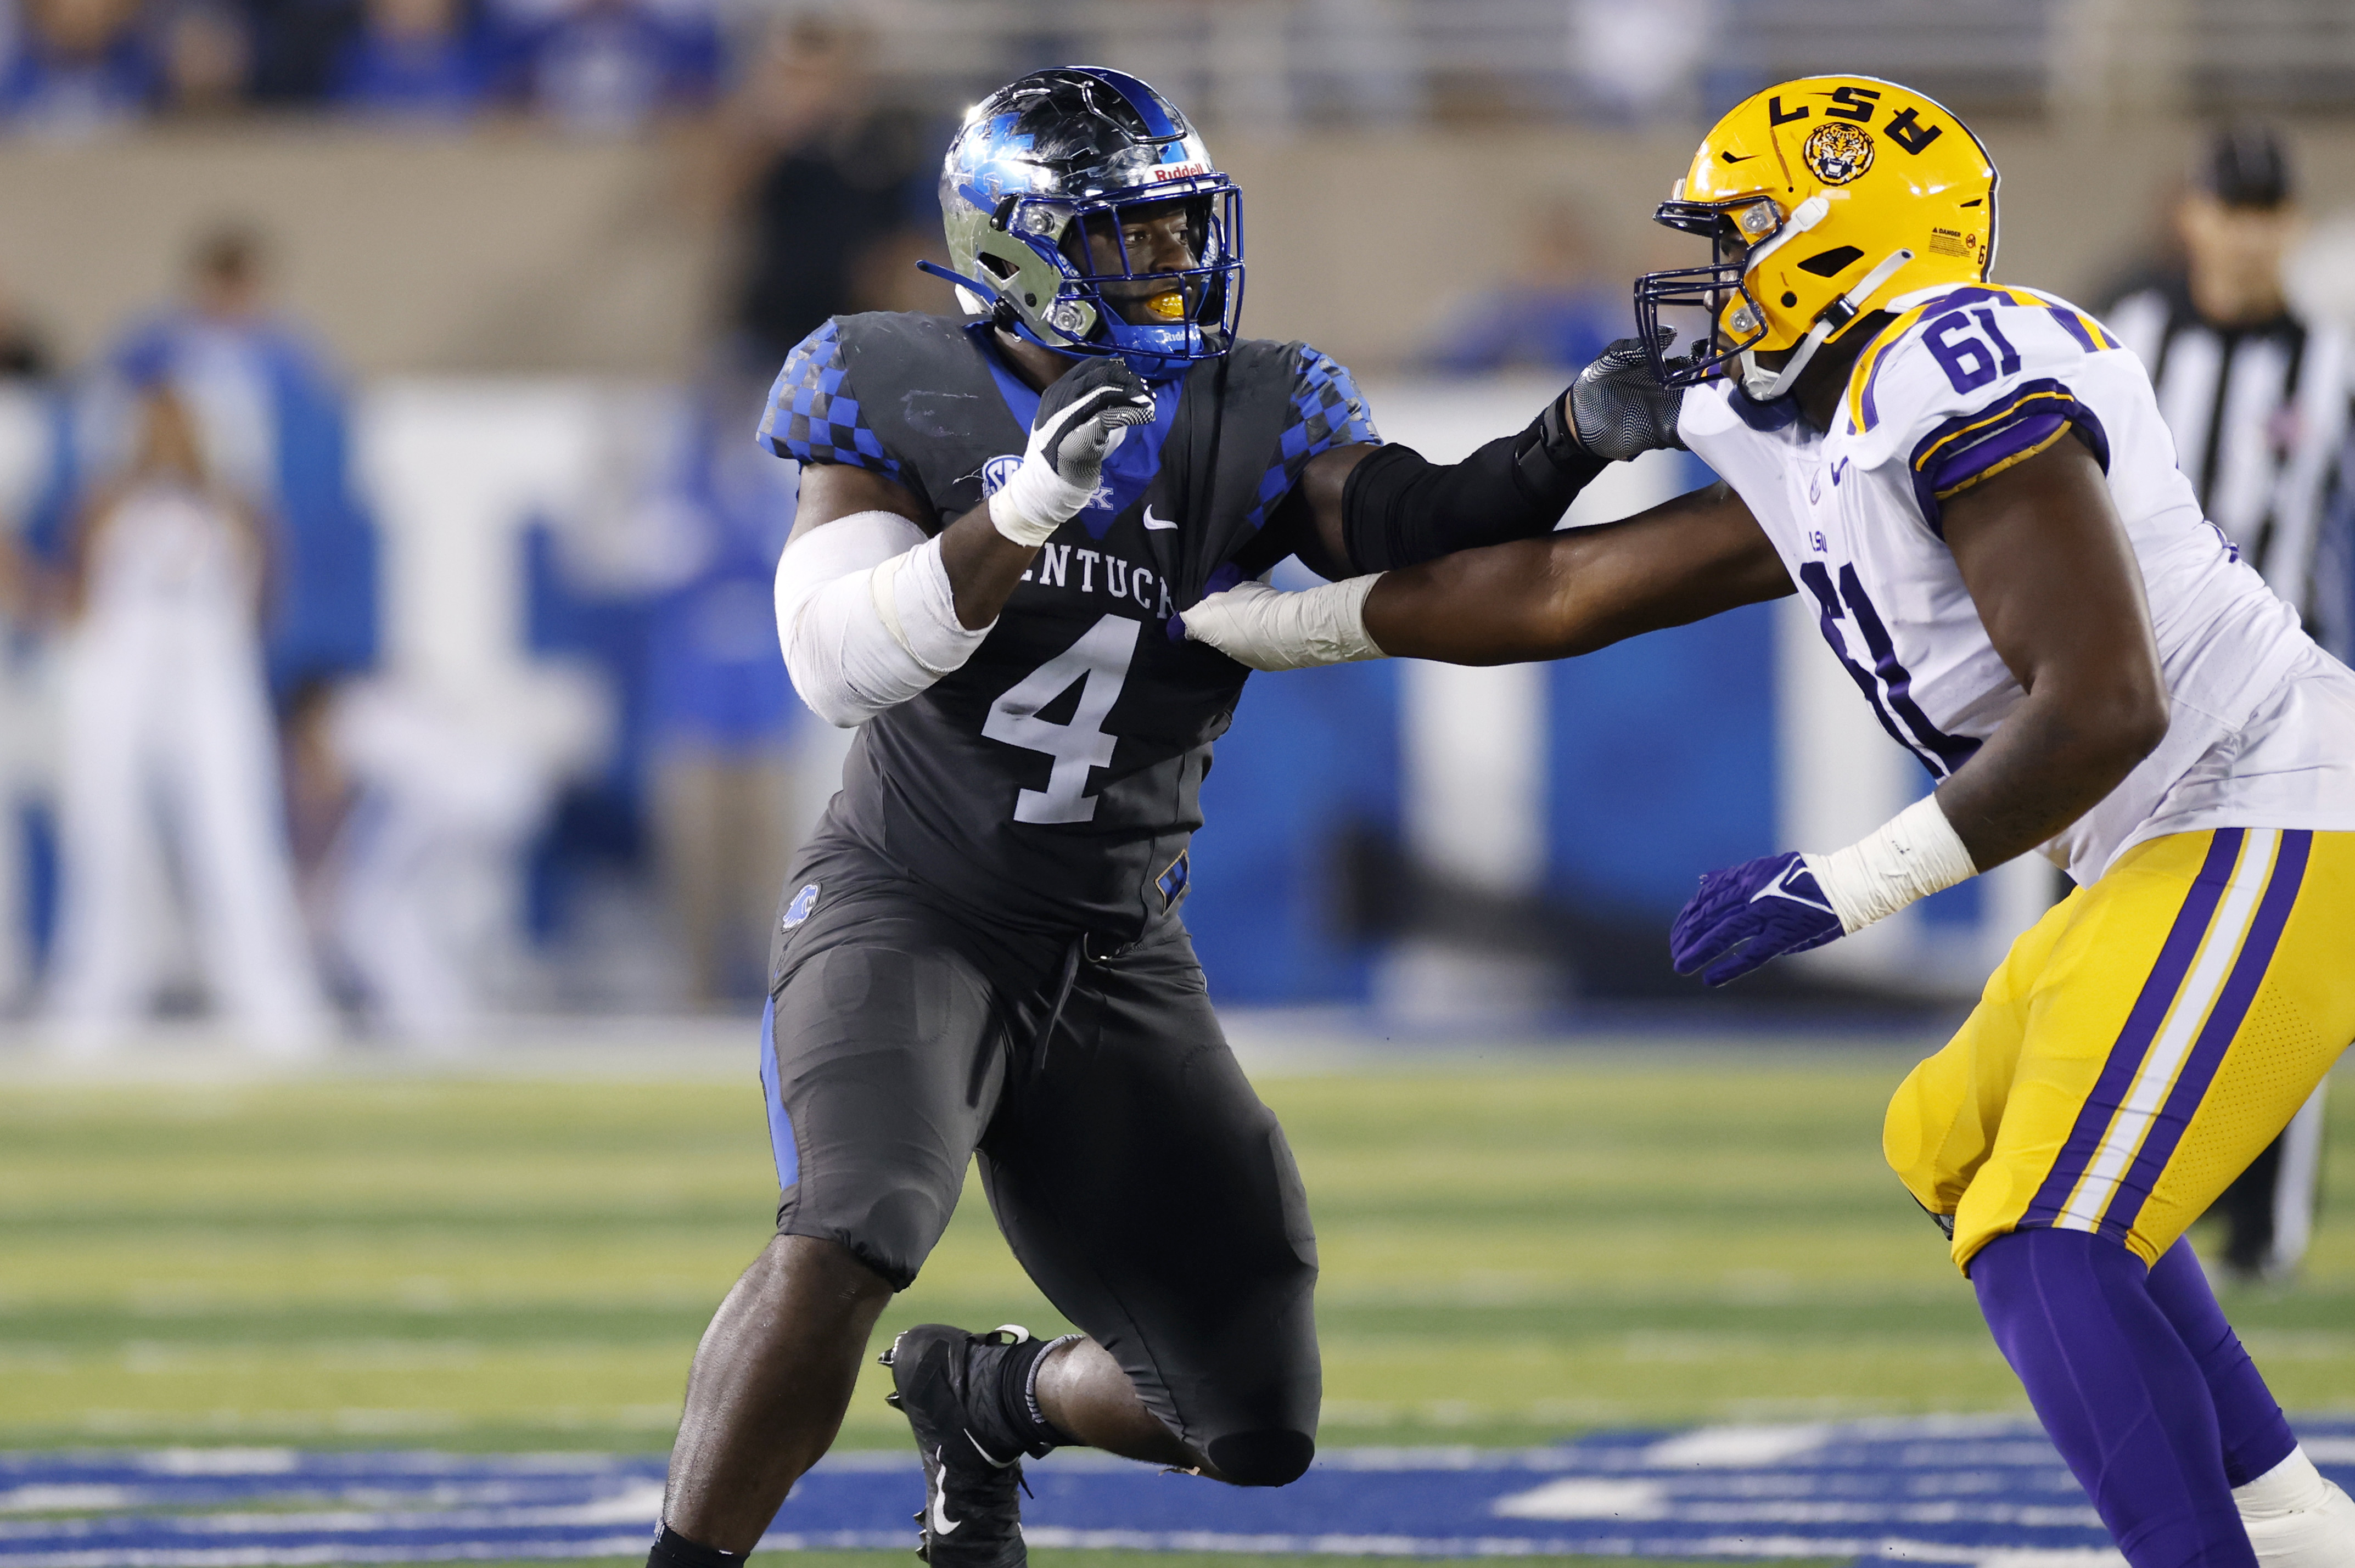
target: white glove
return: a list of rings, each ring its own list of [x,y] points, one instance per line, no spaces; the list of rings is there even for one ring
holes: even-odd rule
[[[1271,671],[1307,668],[1387,656],[1366,631],[1363,614],[1364,600],[1381,574],[1370,574],[1299,592],[1284,592],[1253,580],[1207,597],[1182,613],[1186,637],[1210,645],[1253,670]]]
[[[1052,382],[1042,396],[1021,464],[989,499],[990,519],[1000,535],[1029,549],[1043,545],[1059,527],[1088,504],[1101,485],[1103,462],[1124,438],[1126,428],[1151,420],[1156,412],[1153,395],[1138,376],[1118,359],[1100,358],[1086,361]]]

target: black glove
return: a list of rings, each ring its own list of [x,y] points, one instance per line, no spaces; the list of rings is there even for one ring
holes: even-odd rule
[[[1652,356],[1642,338],[1626,338],[1613,343],[1578,375],[1566,395],[1573,433],[1579,444],[1593,456],[1610,461],[1625,460],[1651,450],[1683,447],[1676,430],[1684,389],[1662,387],[1655,376]],[[1675,334],[1664,328],[1659,342],[1663,351]]]
[[[1145,383],[1123,362],[1115,358],[1092,358],[1062,375],[1044,390],[1034,421],[1028,455],[1044,459],[1065,482],[1092,491],[1100,482],[1102,461],[1119,443],[1128,427],[1152,420],[1156,411],[1155,399]]]
[[[1102,464],[1132,427],[1155,418],[1156,399],[1141,379],[1119,359],[1094,357],[1068,371],[1049,386],[1042,395],[1022,461],[1014,474],[992,494],[988,503],[992,523],[1000,534],[1020,546],[1035,548],[1088,504],[1102,482]]]

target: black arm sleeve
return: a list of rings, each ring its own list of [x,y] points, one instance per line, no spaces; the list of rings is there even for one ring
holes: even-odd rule
[[[1582,489],[1608,464],[1580,449],[1568,429],[1557,397],[1525,431],[1487,443],[1461,462],[1451,466],[1433,465],[1408,447],[1384,445],[1357,464],[1343,486],[1343,536],[1354,572],[1368,573],[1405,567],[1460,550],[1541,535],[1554,528]]]

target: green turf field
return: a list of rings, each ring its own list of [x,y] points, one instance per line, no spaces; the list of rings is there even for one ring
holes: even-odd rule
[[[693,1345],[713,1305],[768,1233],[773,1193],[758,1090],[743,1086],[341,1078],[270,1086],[0,1086],[0,1446],[173,1442],[665,1448]],[[1327,1444],[1534,1443],[1593,1425],[2022,1406],[1933,1229],[1889,1177],[1877,1155],[1881,1107],[1905,1063],[1887,1054],[1762,1057],[1734,1054],[1566,1055],[1553,1065],[1406,1070],[1266,1081],[1306,1171],[1322,1245]],[[2287,1406],[2355,1408],[2355,1144],[2340,1126],[2328,1213],[2307,1280],[2293,1291],[2230,1303]],[[1006,1256],[975,1190],[922,1278],[888,1313],[882,1332],[918,1319],[1061,1326]],[[873,1368],[844,1429],[849,1445],[903,1442]]]

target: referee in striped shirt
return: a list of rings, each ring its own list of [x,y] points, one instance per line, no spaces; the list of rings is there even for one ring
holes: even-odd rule
[[[2217,132],[2200,156],[2176,217],[2188,264],[2180,276],[2126,294],[2104,313],[2114,334],[2146,361],[2183,471],[2192,481],[2206,512],[2279,595],[2299,609],[2318,641],[2344,660],[2355,615],[2348,577],[2350,498],[2342,493],[2341,453],[2348,437],[2350,347],[2337,326],[2302,322],[2289,308],[2283,283],[2284,256],[2297,222],[2290,165],[2281,140],[2268,127],[2243,124]],[[2228,1229],[2224,1264],[2243,1281],[2279,1280],[2295,1271],[2307,1246],[2320,1181],[2324,1088],[2216,1203]]]

